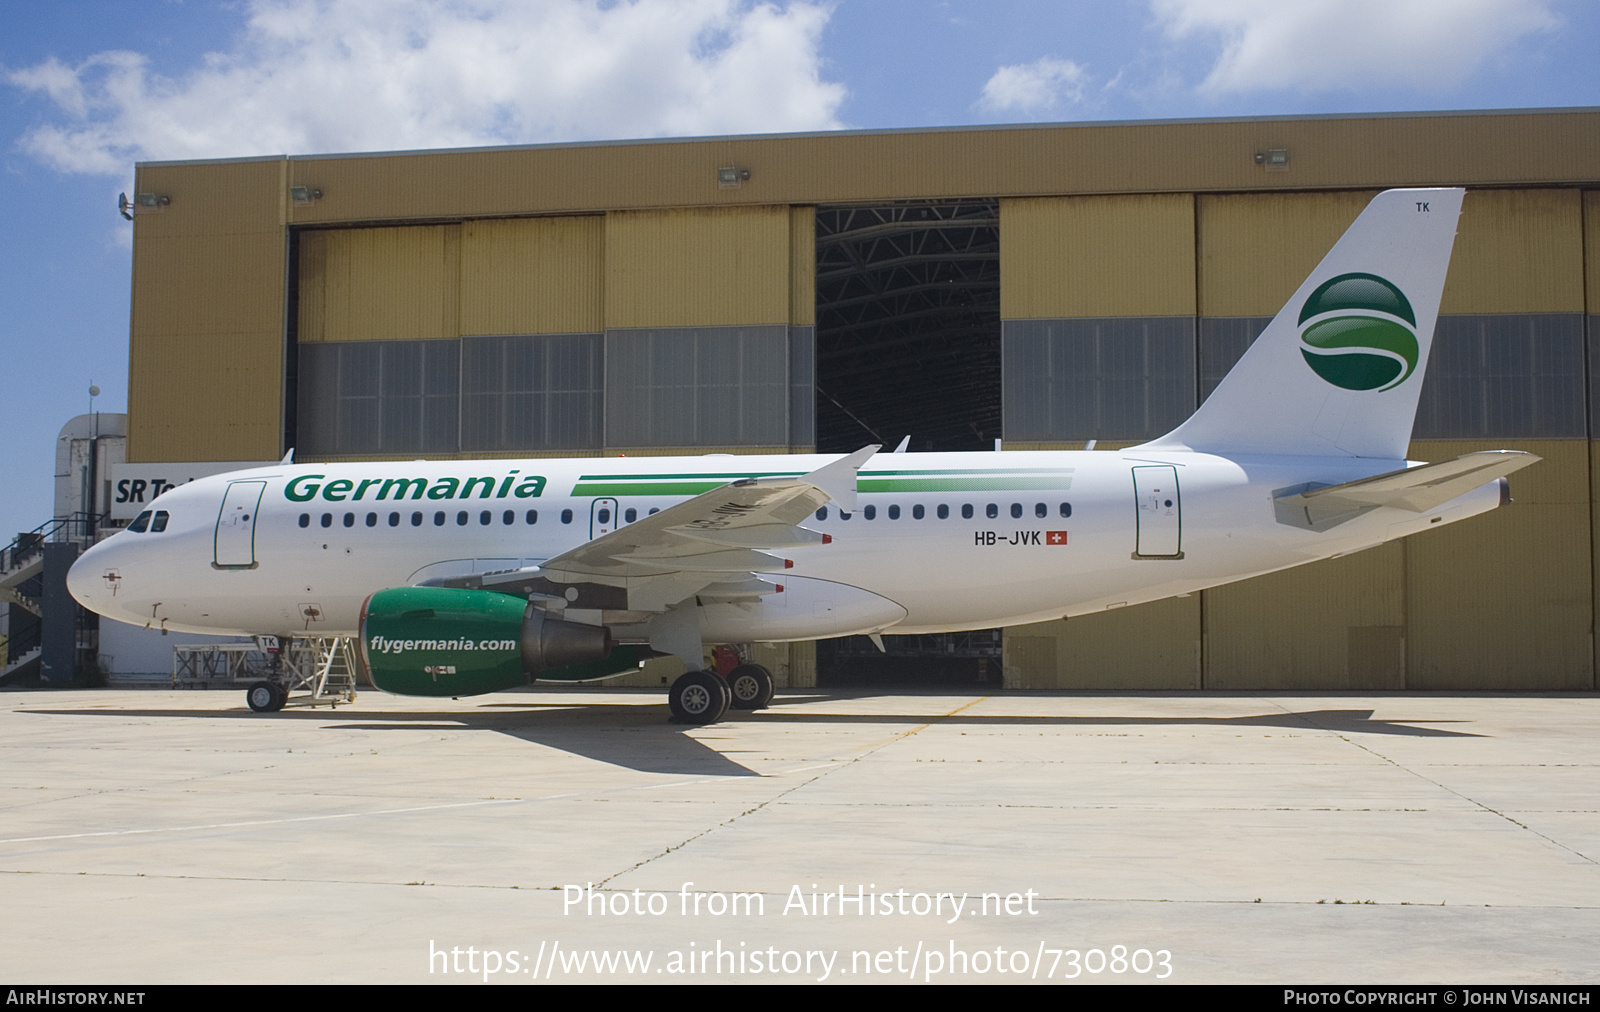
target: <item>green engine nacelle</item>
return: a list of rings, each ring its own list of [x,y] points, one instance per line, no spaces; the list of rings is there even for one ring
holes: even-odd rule
[[[378,591],[363,605],[360,658],[375,686],[390,693],[424,696],[457,696],[483,694],[525,684],[534,678],[557,676],[573,665],[590,668],[609,659],[615,646],[605,628],[549,618],[545,611],[520,598],[489,591],[431,587],[409,587]]]

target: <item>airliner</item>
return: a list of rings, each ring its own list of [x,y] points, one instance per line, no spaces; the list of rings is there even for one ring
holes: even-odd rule
[[[1405,459],[1464,194],[1462,189],[1389,190],[1376,196],[1197,411],[1169,434],[1127,449],[1048,452],[883,453],[875,444],[848,454],[324,463],[283,463],[206,478],[165,491],[125,529],[88,549],[68,574],[72,596],[100,615],[149,628],[183,632],[358,637],[359,663],[381,690],[424,696],[466,696],[538,681],[592,680],[634,669],[650,656],[677,655],[688,668],[668,693],[674,720],[701,725],[771,701],[771,673],[747,663],[725,677],[705,669],[706,645],[801,641],[856,635],[939,633],[1029,623],[1137,605],[1357,551],[1491,510],[1509,501],[1507,475],[1540,459],[1524,452],[1487,450],[1429,464]],[[284,688],[264,682],[246,693],[252,709],[281,708]]]

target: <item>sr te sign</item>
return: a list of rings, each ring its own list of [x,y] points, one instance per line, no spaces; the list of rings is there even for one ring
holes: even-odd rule
[[[112,520],[131,520],[161,493],[173,487],[216,474],[248,468],[267,466],[274,462],[236,461],[232,462],[129,463],[114,465],[112,474],[111,513]]]

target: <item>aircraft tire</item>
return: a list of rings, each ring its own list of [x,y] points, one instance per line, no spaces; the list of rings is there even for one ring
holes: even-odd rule
[[[687,672],[675,681],[669,691],[669,706],[673,722],[698,726],[715,723],[723,718],[731,702],[731,694],[725,680],[712,672],[700,670]]]
[[[252,711],[262,713],[278,711],[284,704],[284,693],[277,685],[268,681],[258,681],[248,687],[246,693],[247,703]]]
[[[774,684],[770,672],[759,664],[744,664],[733,669],[726,678],[730,690],[732,708],[752,711],[766,708],[770,703],[774,693]]]

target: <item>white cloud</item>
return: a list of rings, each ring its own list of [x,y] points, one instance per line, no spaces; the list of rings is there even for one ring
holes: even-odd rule
[[[203,64],[177,80],[154,74],[142,54],[118,51],[98,53],[75,67],[52,60],[6,75],[12,85],[50,98],[57,116],[22,137],[23,149],[61,170],[121,175],[133,161],[298,153],[358,151],[636,137],[832,129],[846,89],[820,79],[818,41],[830,11],[823,4],[794,0],[782,6],[745,0],[460,0],[250,0],[247,26],[232,50],[207,55]]]
[[[1064,100],[1074,104],[1081,101],[1088,76],[1084,68],[1074,62],[1045,56],[1032,63],[1000,67],[986,83],[978,104],[983,109],[994,112],[1013,111],[1028,114],[1049,112]]]
[[[1169,36],[1180,39],[1196,36],[1219,38],[1222,54],[1201,87],[1204,92],[1229,93],[1282,89],[1305,92],[1358,91],[1401,84],[1439,93],[1460,84],[1494,54],[1527,33],[1554,28],[1559,22],[1542,0],[1151,0],[1152,11]]]

